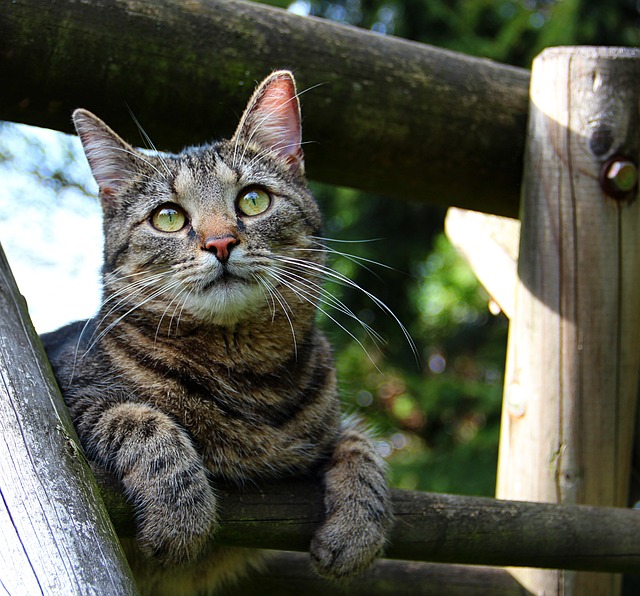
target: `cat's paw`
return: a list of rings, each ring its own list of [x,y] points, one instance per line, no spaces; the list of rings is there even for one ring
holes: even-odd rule
[[[313,538],[310,548],[312,563],[319,574],[327,578],[341,579],[361,573],[382,553],[393,518],[389,492],[386,483],[385,464],[365,432],[352,423],[347,422],[343,427],[324,475],[326,519]]]
[[[312,540],[310,550],[312,563],[317,573],[325,578],[339,580],[353,576],[365,571],[382,552],[385,545],[388,526],[388,519],[375,522],[358,515],[353,515],[353,511],[338,511],[328,518],[315,534]]]
[[[181,486],[166,487],[158,493],[155,499],[139,509],[137,517],[138,526],[137,537],[140,548],[144,554],[166,566],[182,565],[194,561],[201,554],[207,542],[214,533],[217,526],[216,498],[203,470],[199,470],[194,476],[185,480],[185,485]]]
[[[346,428],[336,446],[330,463],[324,475],[325,493],[324,497],[326,518],[311,541],[311,560],[316,571],[325,578],[342,579],[361,573],[382,553],[393,518],[389,493],[385,480],[385,466],[368,437],[357,429]]]
[[[209,535],[214,531],[216,523],[216,499],[203,463],[186,432],[167,415],[145,404],[125,402],[116,405],[104,412],[93,429],[89,442],[95,446],[94,451],[120,475],[126,495],[135,508],[138,542],[143,553],[167,565],[181,564],[194,560],[201,551]]]

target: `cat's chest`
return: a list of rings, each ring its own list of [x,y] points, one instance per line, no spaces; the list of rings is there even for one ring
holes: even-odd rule
[[[298,346],[295,353],[288,355],[284,352],[268,351],[252,363],[242,357],[243,339],[215,339],[223,343],[226,361],[220,361],[207,343],[183,341],[178,349],[161,344],[145,353],[130,341],[112,342],[109,347],[110,357],[121,378],[126,378],[132,394],[168,414],[189,432],[209,469],[228,478],[241,478],[295,472],[307,468],[320,458],[334,438],[339,424],[339,409],[333,365],[330,351],[323,335],[311,332]]]
[[[201,383],[191,379],[188,383],[182,382],[181,386],[166,384],[147,394],[146,398],[159,408],[171,414],[189,433],[197,445],[205,464],[213,473],[229,479],[238,479],[295,473],[309,468],[324,454],[337,433],[339,421],[338,402],[332,380],[317,384],[314,389],[300,387],[288,382],[272,380],[271,384],[259,385],[226,379],[222,382]]]

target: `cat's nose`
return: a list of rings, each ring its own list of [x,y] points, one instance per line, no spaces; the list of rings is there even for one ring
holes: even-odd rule
[[[228,260],[232,248],[238,244],[238,239],[232,235],[210,237],[205,240],[204,245],[205,250],[212,252],[222,264]]]

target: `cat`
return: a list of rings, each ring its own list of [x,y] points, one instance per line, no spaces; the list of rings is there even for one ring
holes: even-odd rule
[[[134,570],[146,583],[148,593],[212,592],[248,559],[243,550],[215,547],[217,517],[215,483],[252,481],[321,472],[326,516],[310,544],[311,562],[321,576],[340,580],[362,572],[383,551],[392,516],[384,462],[365,430],[341,417],[331,347],[315,323],[326,256],[318,240],[322,227],[321,213],[305,181],[300,108],[294,77],[289,71],[275,71],[257,86],[231,139],[170,154],[152,154],[134,149],[91,112],[76,109],[72,117],[98,188],[104,216],[103,302],[97,316],[43,335],[42,340],[88,458],[116,475],[136,512],[136,547],[127,546]]]

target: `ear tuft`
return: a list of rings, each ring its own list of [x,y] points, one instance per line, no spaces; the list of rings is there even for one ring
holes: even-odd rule
[[[99,187],[101,199],[110,199],[117,191],[136,172],[137,152],[123,140],[100,119],[89,111],[82,109],[76,109],[73,114],[72,118],[93,175]]]
[[[301,123],[300,108],[296,90],[295,79],[290,71],[276,71],[260,83],[250,100],[232,140],[247,143],[254,143],[265,149],[272,151],[285,160],[287,164],[298,171],[303,172],[303,153],[301,147]]]

